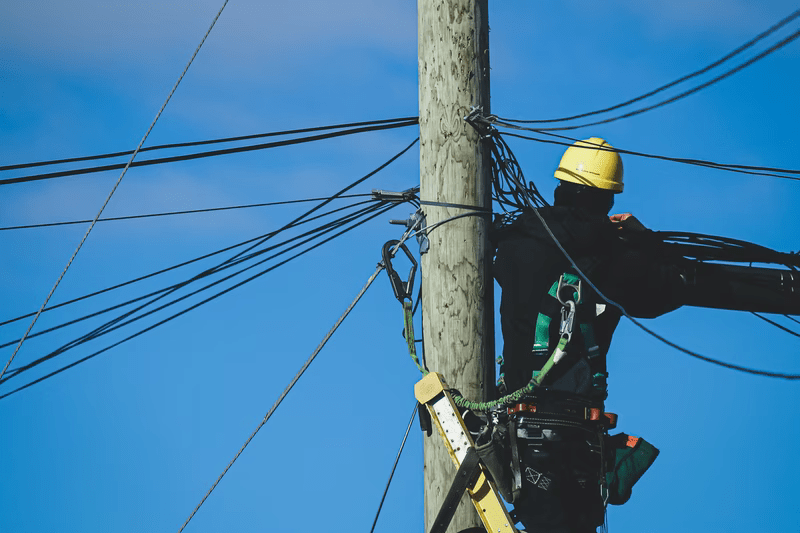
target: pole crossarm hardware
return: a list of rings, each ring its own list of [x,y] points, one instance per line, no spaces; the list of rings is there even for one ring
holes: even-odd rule
[[[484,526],[489,533],[518,533],[501,499],[494,482],[489,479],[487,469],[478,459],[474,443],[441,375],[432,371],[415,384],[415,395],[417,400],[425,406],[441,437],[450,456],[458,470],[456,477],[438,515],[429,533],[444,533],[451,520],[462,493],[466,489]]]

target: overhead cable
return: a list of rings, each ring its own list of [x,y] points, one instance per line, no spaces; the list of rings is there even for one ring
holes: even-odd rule
[[[225,0],[199,44],[149,127],[131,156],[94,219],[84,235],[70,259],[37,313],[8,361],[0,372],[0,380],[24,342],[37,320],[49,301],[83,245],[94,226],[104,210],[139,151],[154,127],[166,106],[182,80],[223,11],[229,1]]]
[[[512,122],[530,124],[539,124],[560,122],[564,122],[596,115],[622,108],[652,96],[681,83],[705,73],[724,63],[743,52],[778,30],[787,24],[800,16],[800,10],[797,10],[768,29],[716,61],[700,69],[660,87],[641,95],[613,106],[585,113],[553,119],[535,120],[500,119],[505,121]]]
[[[345,229],[321,242],[316,244],[309,248],[300,252],[281,262],[255,274],[250,277],[168,317],[102,349],[96,351],[82,358],[56,370],[0,396],[0,400],[28,388],[91,359],[111,349],[137,337],[223,295],[246,284],[304,254],[334,239],[344,233],[396,207],[399,204],[391,204],[382,210],[355,225]]]
[[[609,148],[585,141],[581,141],[588,146],[605,151],[609,151],[641,157],[685,164],[744,174],[777,178],[800,181],[800,177],[784,174],[800,174],[800,170],[794,169],[786,169],[771,167],[763,167],[721,163],[717,163],[712,161],[665,156],[617,148]],[[555,136],[572,142],[559,141],[528,136],[507,132],[503,133],[507,136],[549,144],[565,146],[571,146],[580,139],[563,136],[541,131],[545,135]],[[498,122],[498,126],[537,131],[536,129],[517,127]]]
[[[266,143],[214,150],[132,162],[127,163],[128,167],[135,167],[183,161],[274,148],[311,142],[361,133],[392,129],[416,125],[418,120],[414,119],[409,121],[347,129],[333,132]],[[23,176],[12,178],[0,179],[0,185],[4,185],[64,177],[69,176],[114,170],[126,166],[121,164],[106,165]]]
[[[179,215],[194,214],[261,207],[285,205],[324,200],[328,198],[308,198],[310,199],[291,200],[241,205],[198,209],[146,214],[101,218],[97,222],[115,221],[147,218]],[[88,223],[92,220],[76,220],[74,221],[69,221],[23,225],[4,227],[0,227],[0,231],[48,227]],[[371,194],[366,193],[362,194],[358,194],[338,196],[338,198],[371,197]]]
[[[381,124],[386,124],[396,122],[416,121],[418,117],[404,117],[399,118],[338,124],[334,125],[304,128],[273,132],[215,139],[177,143],[159,145],[140,148],[139,153],[156,150],[180,148],[232,142],[277,136],[293,135],[303,133]],[[12,170],[51,165],[86,161],[131,155],[134,151],[122,151],[97,155],[17,164],[0,166],[0,171]]]

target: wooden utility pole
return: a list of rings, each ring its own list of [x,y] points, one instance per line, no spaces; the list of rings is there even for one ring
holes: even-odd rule
[[[485,115],[489,112],[488,0],[418,0],[419,106],[421,169],[421,199],[425,201],[491,208],[491,173],[489,152],[473,128],[463,120],[473,106],[482,106]],[[494,384],[493,285],[491,274],[491,251],[487,236],[491,219],[485,216],[467,216],[447,222],[429,234],[430,250],[421,257],[424,352],[428,368],[443,375],[450,387],[457,388],[465,398],[481,401]],[[424,452],[425,514],[426,531],[430,530],[456,471],[440,439],[435,435],[425,440]],[[455,533],[470,527],[480,527],[481,523],[469,499],[464,497],[448,530]],[[471,211],[463,208],[423,205],[428,227],[448,218]]]

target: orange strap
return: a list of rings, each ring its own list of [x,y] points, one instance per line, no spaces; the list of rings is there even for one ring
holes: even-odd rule
[[[639,437],[631,436],[629,434],[626,444],[626,446],[631,448],[635,447],[639,440]]]

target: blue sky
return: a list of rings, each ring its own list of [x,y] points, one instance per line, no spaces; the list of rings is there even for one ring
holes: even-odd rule
[[[382,244],[400,233],[387,219],[405,217],[412,208],[404,206],[246,286],[52,379],[0,401],[0,456],[5,460],[0,488],[0,532],[175,532],[375,268]],[[800,526],[796,483],[800,469],[794,450],[800,431],[793,421],[798,384],[735,373],[690,358],[622,323],[610,352],[610,410],[620,413],[620,430],[645,437],[662,452],[625,507],[609,508],[609,525],[615,532],[796,532]],[[382,275],[191,522],[186,531],[368,531],[412,408],[417,371],[404,351],[400,309]],[[416,8],[409,2],[301,1],[280,4],[231,1],[148,140],[150,145],[417,114]],[[84,0],[73,2],[2,2],[0,24],[0,165],[135,148],[221,3],[103,2]],[[797,8],[789,2],[687,1],[491,5],[492,111],[507,118],[549,118],[614,105],[713,62]],[[577,137],[602,136],[618,148],[731,163],[797,168],[796,120],[800,113],[800,49],[796,42],[725,81],[669,106],[629,119],[574,133]],[[386,161],[418,135],[413,127],[278,149],[130,170],[105,211],[105,217],[327,196]],[[784,251],[797,251],[799,186],[793,181],[729,173],[627,156],[626,189],[614,209],[633,212],[652,229],[698,232],[739,238]],[[303,211],[300,205],[97,224],[52,300],[58,303],[276,229]],[[746,313],[684,308],[647,324],[682,345],[719,359],[762,369],[800,373],[796,339]],[[0,231],[0,321],[37,310],[83,234],[85,226]],[[94,217],[118,174],[109,172],[1,187],[0,227]],[[422,531],[422,435],[412,431],[376,531]],[[527,177],[549,197],[561,147],[509,139]],[[191,276],[196,269],[43,315],[34,332]],[[354,191],[405,189],[420,182],[417,148]],[[12,366],[26,363],[88,330],[79,325],[26,341]],[[47,372],[124,336],[112,334],[41,365]],[[0,327],[0,344],[19,337],[27,322]],[[4,363],[12,349],[0,349]]]

